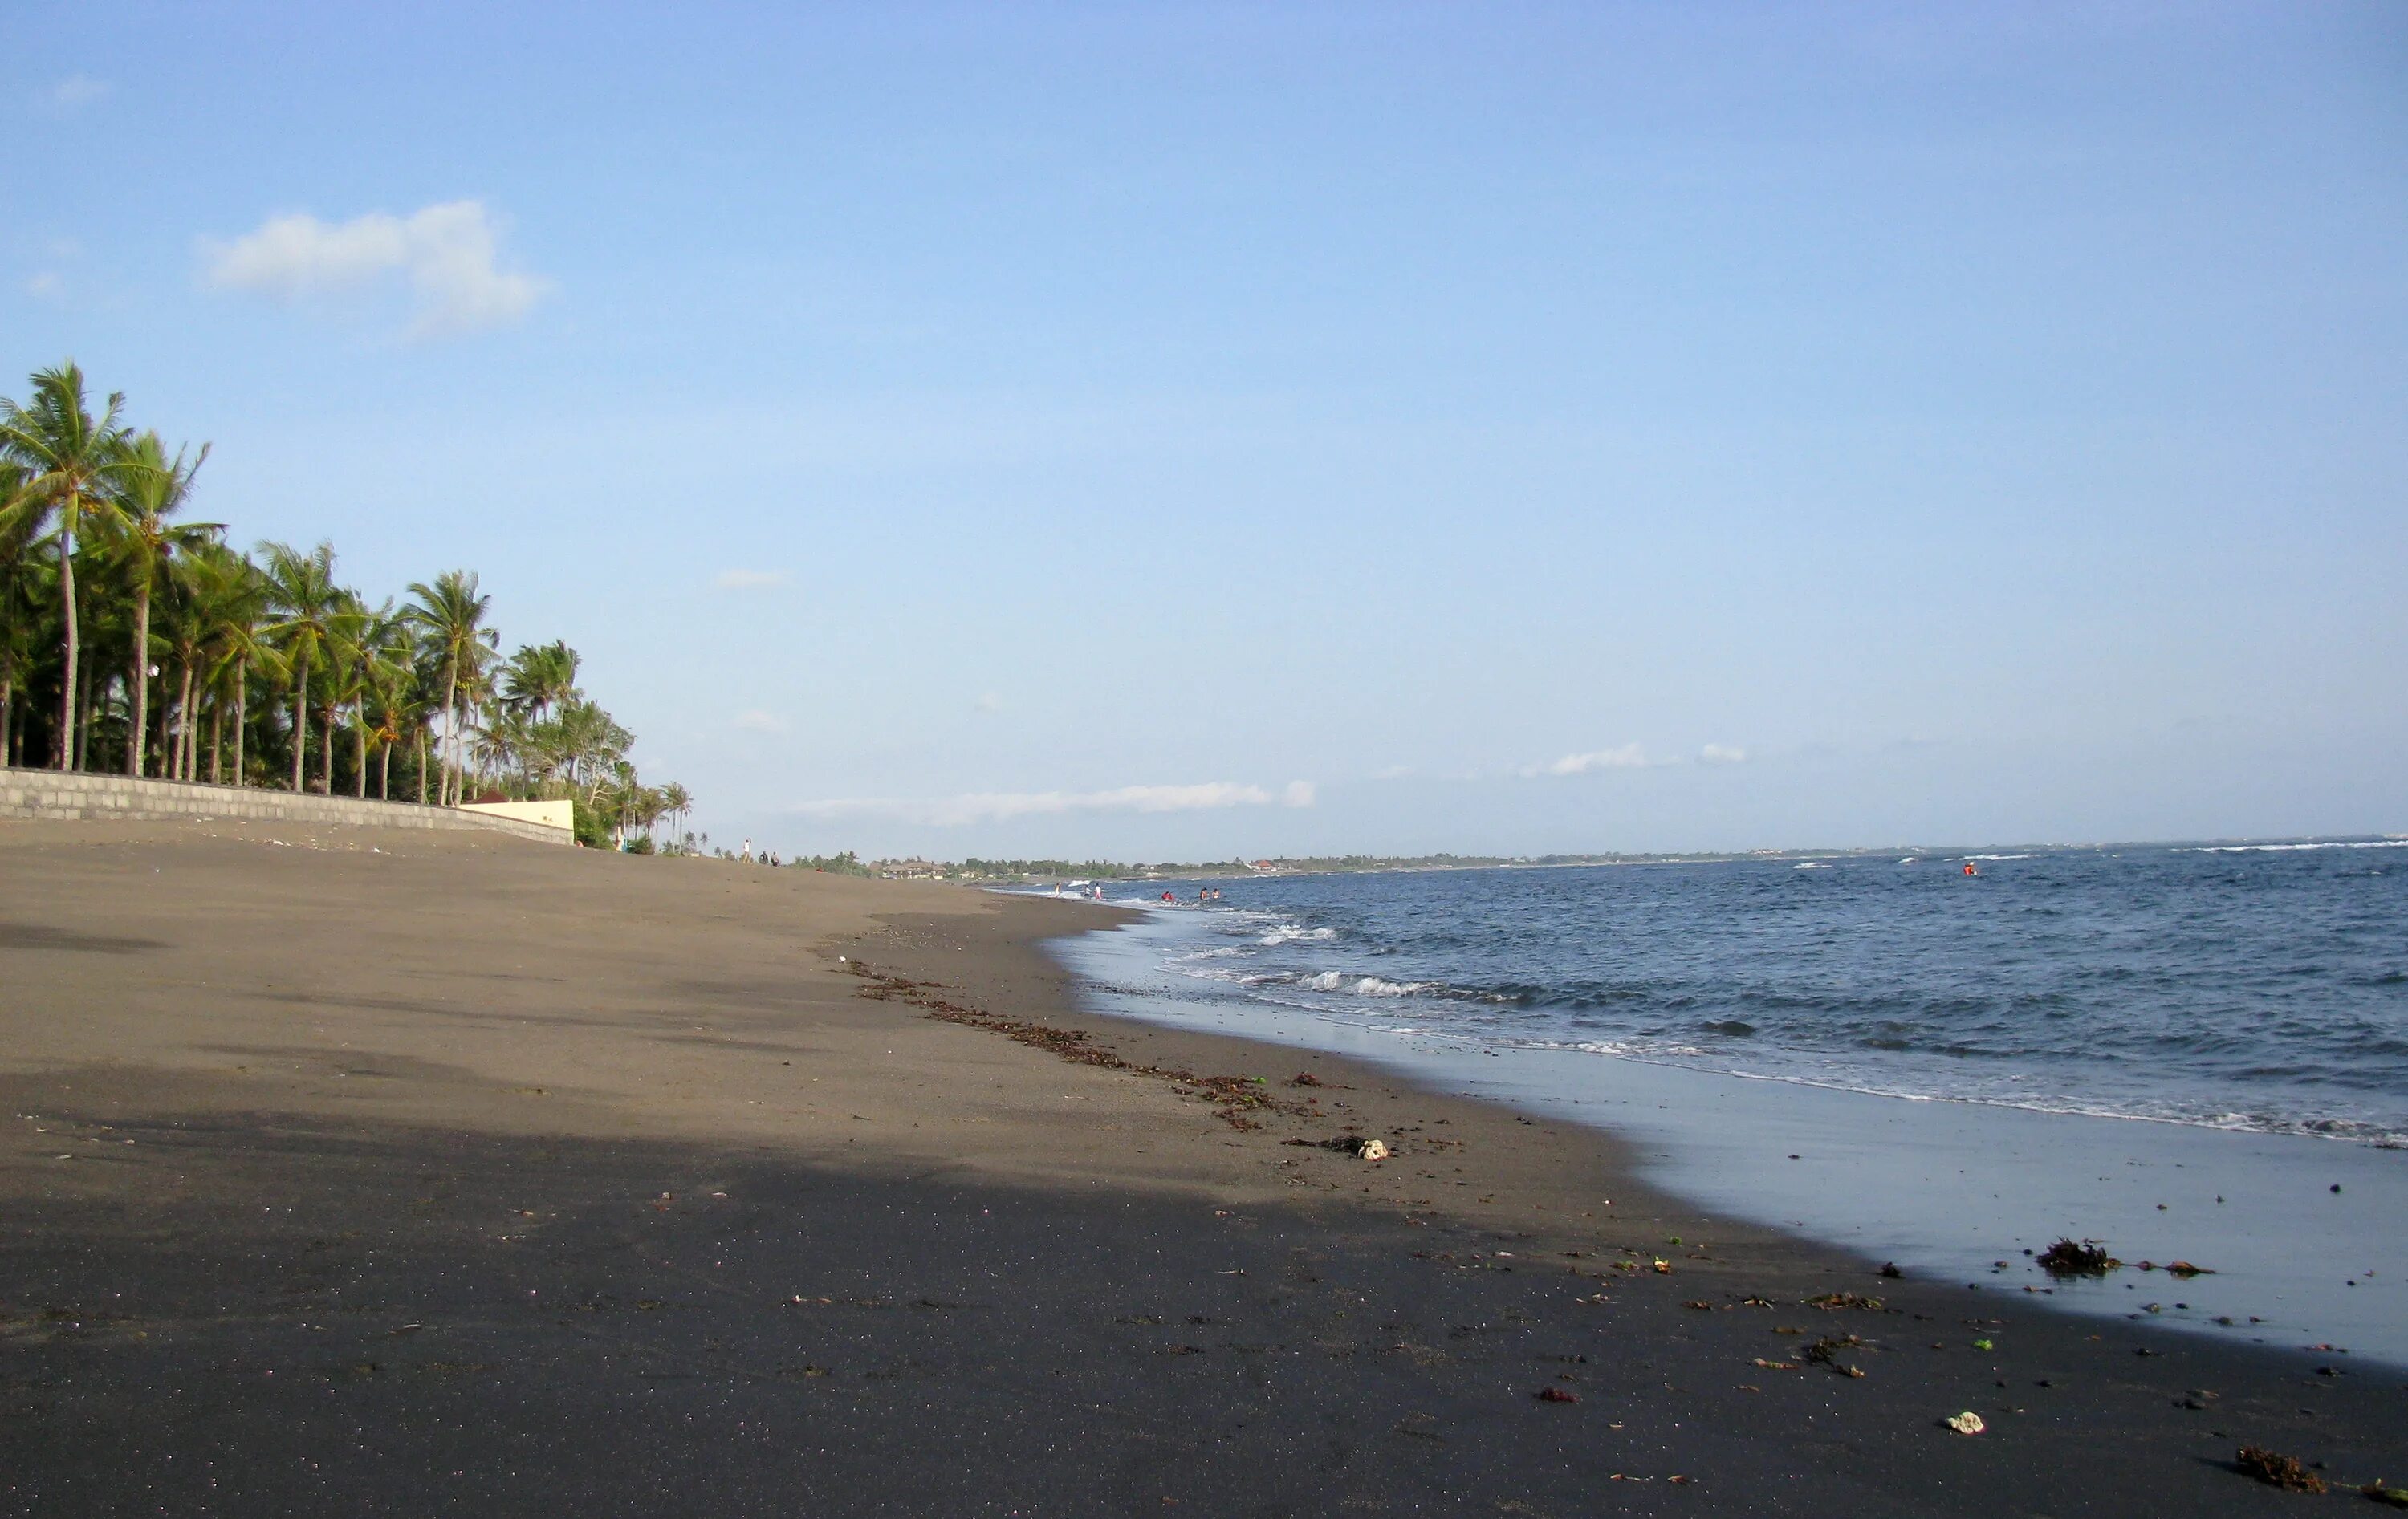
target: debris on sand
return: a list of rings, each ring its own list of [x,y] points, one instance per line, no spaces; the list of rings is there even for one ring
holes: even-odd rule
[[[1577,1404],[1580,1400],[1578,1395],[1561,1387],[1551,1386],[1541,1389],[1535,1396],[1538,1401],[1563,1404]]]
[[[1325,1084],[1318,1077],[1309,1072],[1300,1072],[1293,1078],[1290,1084],[1299,1087],[1319,1087]]]
[[[1799,1359],[1803,1362],[1825,1366],[1838,1373],[1852,1378],[1862,1378],[1866,1374],[1860,1368],[1839,1359],[1841,1351],[1863,1347],[1866,1343],[1858,1335],[1849,1334],[1844,1336],[1821,1338],[1799,1352]]]
[[[1968,1411],[1942,1420],[1943,1426],[1962,1435],[1977,1435],[1985,1431],[1987,1426],[1978,1413]]]
[[[2095,1240],[2076,1240],[2071,1238],[2061,1237],[2038,1257],[2038,1265],[2055,1276],[2102,1276],[2123,1264],[2109,1254],[2102,1242]]]
[[[1903,1276],[1902,1270],[1893,1262],[1885,1262],[1878,1274],[1886,1279],[1898,1279]]]
[[[1392,1153],[1385,1141],[1358,1135],[1347,1135],[1325,1140],[1299,1139],[1282,1141],[1287,1147],[1321,1148],[1352,1155],[1364,1160],[1372,1161],[1387,1158]]]
[[[1851,1310],[1879,1311],[1884,1309],[1884,1299],[1849,1292],[1831,1292],[1806,1298],[1806,1305],[1829,1311]]]
[[[1095,1041],[1085,1031],[1060,1028],[982,1010],[950,999],[940,984],[877,972],[864,961],[844,961],[849,971],[863,981],[855,994],[873,1000],[904,1002],[917,1007],[933,1019],[992,1031],[1071,1062],[1154,1078],[1171,1083],[1182,1095],[1211,1105],[1223,1120],[1240,1132],[1261,1126],[1249,1114],[1259,1110],[1302,1116],[1309,1111],[1301,1104],[1270,1096],[1264,1078],[1238,1076],[1201,1076],[1186,1069],[1132,1063]]]
[[[2243,1445],[2237,1450],[2235,1460],[2239,1471],[2261,1482],[2286,1490],[2312,1494],[2323,1494],[2327,1489],[2326,1482],[2294,1457],[2279,1454],[2262,1447]]]
[[[2399,1508],[2408,1508],[2408,1488],[2386,1487],[2381,1478],[2374,1481],[2365,1484],[2358,1489],[2362,1496],[2377,1502]]]

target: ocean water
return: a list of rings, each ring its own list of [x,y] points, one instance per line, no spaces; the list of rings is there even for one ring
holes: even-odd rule
[[[1961,855],[1270,878],[1226,883],[1223,902],[1187,910],[1196,931],[1159,963],[1175,990],[1279,1006],[1404,1038],[1560,1049],[1838,1089],[2408,1146],[2408,841],[2034,852]]]
[[[2281,1346],[2330,1346],[2408,1366],[2408,840],[2329,844],[2004,851],[1961,855],[1268,878],[1223,881],[1224,900],[1199,906],[1188,882],[1133,927],[1065,939],[1056,949],[1098,1010],[1367,1058],[1427,1084],[1607,1128],[1631,1141],[1650,1179],[1711,1216],[1751,1218],[1985,1289],[2042,1295],[2050,1304]],[[2100,1283],[2053,1283],[2029,1259],[2059,1235],[2105,1240],[2124,1259],[2190,1260],[2215,1269],[2181,1286],[2132,1270]]]

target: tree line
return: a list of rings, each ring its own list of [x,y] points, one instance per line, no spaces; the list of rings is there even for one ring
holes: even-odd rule
[[[196,781],[452,805],[482,798],[572,800],[580,840],[647,851],[661,822],[681,825],[693,804],[682,785],[644,785],[626,754],[635,738],[579,686],[580,656],[563,641],[522,647],[506,658],[475,573],[452,569],[377,603],[338,580],[333,547],[263,542],[248,556],[225,543],[225,524],[184,520],[209,447],[168,449],[158,434],[127,423],[122,392],[95,405],[72,362],[33,373],[25,401],[0,397],[0,763]]]

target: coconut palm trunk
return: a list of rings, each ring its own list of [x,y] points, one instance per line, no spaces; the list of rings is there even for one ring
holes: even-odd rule
[[[244,784],[245,738],[247,727],[247,660],[237,659],[235,674],[235,685],[236,703],[234,725],[233,762],[234,783],[238,786]]]
[[[194,675],[191,661],[183,662],[180,673],[179,695],[176,710],[175,772],[179,780],[192,781],[196,773],[194,739],[193,705],[194,698]]]
[[[457,691],[457,669],[455,664],[447,674],[444,711],[446,729],[444,747],[447,752],[455,749],[459,723],[454,709]],[[455,763],[448,752],[444,761],[442,782],[438,794],[440,805],[452,806]]]
[[[126,775],[137,778],[145,774],[149,709],[148,649],[151,605],[150,578],[146,566],[138,575],[135,599],[135,623],[130,662],[127,672],[131,708],[125,767]]]
[[[55,767],[63,771],[74,768],[73,738],[76,729],[79,643],[71,534],[62,530],[59,538],[61,602],[64,629],[62,644],[64,666],[61,687],[61,716],[54,739]]]
[[[80,771],[89,767],[92,709],[92,672],[90,660],[79,658],[78,664],[77,698],[74,729],[73,763],[71,768]]]
[[[209,740],[211,752],[209,768],[211,784],[221,784],[222,753],[222,726],[223,702],[222,696],[210,703],[210,719]]]
[[[366,794],[366,774],[368,734],[364,709],[355,709],[355,798],[365,799]]]
[[[308,747],[308,738],[306,692],[308,670],[308,661],[304,660],[296,667],[293,709],[294,726],[292,791],[298,795],[304,788],[304,769]]]
[[[380,800],[390,801],[390,768],[393,746],[389,740],[380,745],[380,781],[379,795]]]
[[[336,718],[335,709],[331,705],[322,713],[321,735],[321,776],[319,788],[320,794],[330,795],[333,777],[334,747]]]

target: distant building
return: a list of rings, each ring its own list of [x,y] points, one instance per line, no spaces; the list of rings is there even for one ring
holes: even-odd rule
[[[574,831],[574,804],[568,799],[517,801],[504,799],[497,794],[489,794],[478,801],[463,804],[459,810],[508,818],[570,832]]]

